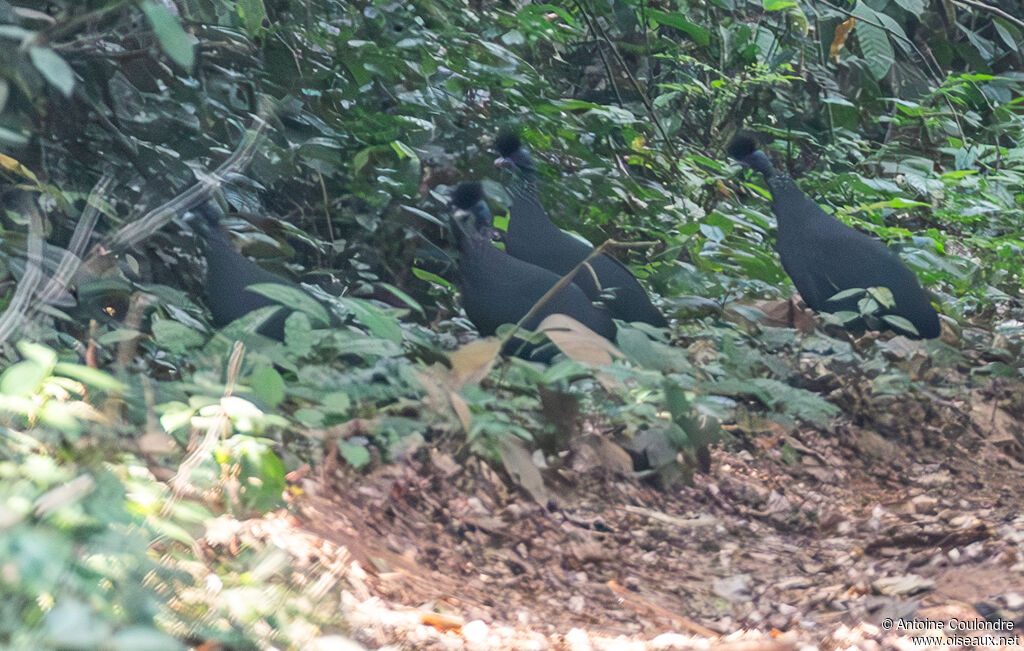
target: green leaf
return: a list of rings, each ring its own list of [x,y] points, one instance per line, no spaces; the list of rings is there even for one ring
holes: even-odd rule
[[[793,0],[762,0],[762,6],[765,11],[782,11],[797,7],[797,3]]]
[[[293,415],[298,422],[307,427],[323,427],[326,417],[322,410],[305,407],[295,411]]]
[[[77,380],[88,386],[105,391],[124,391],[127,387],[104,371],[77,364],[67,363],[57,363],[54,368],[54,373]]]
[[[0,377],[0,394],[11,396],[26,396],[37,392],[43,382],[50,374],[49,369],[32,360],[27,360],[15,364],[7,368]]]
[[[356,319],[368,328],[370,332],[376,336],[398,343],[402,342],[402,330],[396,318],[364,300],[351,298],[338,298],[339,302],[352,312]]]
[[[301,312],[293,312],[287,317],[284,330],[286,347],[297,357],[305,357],[311,352],[313,343],[312,332],[312,328],[308,316]]]
[[[352,403],[350,397],[345,392],[332,392],[325,395],[321,401],[321,404],[327,413],[338,414],[345,414],[351,409]]]
[[[415,152],[407,145],[400,141],[396,140],[390,143],[393,150],[398,154],[399,158],[403,160],[407,158],[415,160],[419,160]]]
[[[159,345],[170,352],[180,354],[190,349],[199,348],[206,341],[203,334],[181,323],[167,319],[159,319],[152,322],[152,329],[153,335]]]
[[[58,54],[53,50],[46,47],[37,46],[29,49],[29,54],[33,65],[43,76],[46,80],[54,86],[65,96],[70,96],[75,86],[75,75],[69,64]]]
[[[671,13],[655,9],[648,9],[647,14],[649,18],[657,23],[675,28],[685,33],[692,38],[694,42],[701,46],[707,46],[710,42],[710,32],[706,29],[685,19],[681,14]]]
[[[852,288],[838,292],[827,299],[827,302],[832,301],[839,301],[856,296],[859,296],[865,293],[865,288]]]
[[[262,0],[239,0],[236,5],[237,12],[241,18],[246,30],[247,35],[251,38],[258,36],[264,31],[264,22],[267,17],[266,9]]]
[[[347,463],[357,469],[361,468],[369,463],[371,459],[369,451],[363,446],[350,443],[346,441],[338,441],[338,450]]]
[[[247,287],[248,290],[253,291],[269,298],[289,308],[303,312],[324,326],[330,324],[330,317],[324,306],[304,291],[295,287],[274,283],[257,283]]]
[[[910,321],[903,317],[896,315],[887,314],[880,317],[888,323],[907,332],[918,334],[918,330],[916,328]]]
[[[925,0],[895,0],[895,3],[915,17],[919,17],[925,11]]]
[[[272,409],[278,406],[285,399],[285,385],[284,380],[278,371],[272,366],[265,366],[254,372],[247,383],[253,390],[258,398],[266,404],[268,408]]]
[[[150,23],[163,51],[176,63],[190,71],[194,64],[194,57],[193,40],[183,29],[175,16],[167,9],[152,0],[143,0],[140,7]]]
[[[18,351],[27,359],[35,362],[44,368],[51,372],[57,362],[57,353],[49,347],[26,341],[22,341],[17,344]]]
[[[858,20],[855,30],[866,67],[874,79],[880,80],[886,76],[894,62],[894,53],[888,34],[882,29],[876,26],[881,22],[876,11],[862,2],[858,2],[852,13]]]
[[[867,288],[867,292],[880,304],[886,308],[890,308],[895,305],[895,300],[891,290],[887,287],[881,286]]]
[[[412,270],[413,275],[418,278],[425,281],[435,283],[444,287],[454,289],[454,285],[447,280],[433,273],[417,267],[413,267]]]

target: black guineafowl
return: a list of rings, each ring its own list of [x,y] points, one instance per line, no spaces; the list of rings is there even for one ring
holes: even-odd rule
[[[452,195],[452,203],[457,210],[452,227],[459,250],[459,283],[465,312],[480,334],[486,336],[494,334],[500,325],[517,323],[561,278],[555,273],[513,257],[494,246],[492,242],[495,231],[491,224],[491,215],[480,183],[464,182],[458,185]],[[544,318],[552,314],[568,315],[607,339],[614,341],[617,330],[611,317],[604,311],[594,306],[584,292],[574,283],[570,282],[546,302],[536,314],[524,323],[525,329],[534,330]],[[522,342],[514,339],[507,344],[505,351],[535,361],[549,361],[557,352],[553,346],[521,346]]]
[[[512,186],[509,227],[505,238],[507,251],[512,256],[562,275],[567,274],[594,251],[591,245],[560,229],[551,221],[540,202],[537,184],[537,171],[531,156],[515,133],[503,132],[496,138],[495,145],[500,157],[496,162],[500,166],[514,170],[518,178]],[[640,321],[658,327],[667,327],[667,321],[651,302],[649,296],[632,273],[616,259],[605,253],[591,259],[575,276],[574,280],[593,301],[603,301],[613,317],[629,322]]]
[[[884,287],[891,291],[894,303],[891,308],[882,308],[877,314],[901,316],[914,326],[916,333],[899,327],[882,318],[878,320],[878,326],[914,338],[936,338],[942,333],[939,318],[915,274],[883,243],[844,224],[824,211],[797,187],[792,179],[776,172],[768,157],[759,149],[752,134],[740,133],[727,145],[727,152],[733,159],[763,175],[772,194],[772,209],[778,224],[777,248],[783,267],[808,306],[819,312],[858,311],[859,295],[831,301],[830,297],[842,291],[857,288]],[[850,326],[857,330],[865,325],[856,321]]]
[[[257,265],[238,252],[229,241],[219,225],[223,212],[213,203],[208,200],[193,210],[198,216],[191,222],[203,238],[207,265],[205,293],[214,325],[220,328],[257,309],[281,304],[275,300],[246,288],[256,284],[277,284],[304,291],[299,285]],[[257,327],[257,333],[279,341],[284,341],[284,324],[291,310],[283,306]]]

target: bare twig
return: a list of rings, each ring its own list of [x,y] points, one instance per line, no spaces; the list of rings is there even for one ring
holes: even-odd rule
[[[1024,28],[1024,21],[1019,19],[999,8],[979,1],[980,0],[954,0],[953,5],[968,5],[980,8],[995,14],[1006,20],[1014,23]]]
[[[582,4],[583,0],[573,0],[588,24],[593,33],[606,43],[624,73],[639,96],[651,120],[660,134],[669,152],[673,157],[677,155],[675,148],[657,114],[651,101],[636,78],[629,69],[618,50],[607,34],[597,21],[593,21],[587,8]]]
[[[28,213],[29,219],[26,258],[26,269],[21,281],[17,286],[7,308],[0,317],[0,344],[4,343],[11,334],[20,326],[31,307],[31,300],[43,277],[42,263],[43,253],[43,231],[42,218],[36,207],[26,195],[21,199],[22,209]]]
[[[52,276],[47,283],[39,292],[37,297],[40,304],[49,304],[60,294],[67,290],[73,278],[82,264],[82,257],[100,214],[101,208],[106,202],[106,195],[114,180],[111,170],[106,170],[87,198],[87,204],[78,220],[70,242]]]
[[[169,201],[152,210],[142,217],[126,225],[113,234],[106,243],[107,248],[116,251],[125,249],[137,244],[161,228],[176,216],[212,198],[214,191],[223,184],[228,177],[246,168],[254,156],[264,133],[268,126],[265,112],[261,110],[261,115],[255,116],[253,125],[247,131],[238,148],[213,172],[200,178],[199,182],[195,184]]]
[[[580,270],[586,266],[593,273],[590,260],[603,253],[606,248],[614,244],[614,240],[607,240],[595,249],[583,260],[573,268],[570,272],[559,279],[530,309],[501,340],[502,348],[522,328],[524,323],[534,316],[548,303],[551,298],[569,284]]]

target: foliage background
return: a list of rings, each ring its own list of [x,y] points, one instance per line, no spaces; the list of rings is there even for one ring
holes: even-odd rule
[[[260,514],[279,505],[287,471],[322,459],[325,438],[354,470],[393,457],[424,440],[461,440],[460,450],[500,460],[507,439],[543,446],[547,424],[537,384],[574,396],[586,417],[630,436],[652,431],[672,445],[662,456],[640,447],[668,484],[693,469],[674,452],[698,450],[726,423],[741,433],[759,420],[822,425],[851,407],[836,375],[813,376],[809,359],[830,369],[855,367],[874,395],[958,395],[970,388],[942,379],[958,368],[976,384],[1020,376],[1024,158],[1022,139],[1022,4],[930,1],[577,0],[558,4],[477,1],[203,0],[0,2],[0,150],[3,156],[0,268],[3,350],[0,544],[5,552],[0,640],[6,645],[136,648],[140,638],[175,649],[178,640],[295,641],[316,631],[345,628],[311,606],[277,616],[246,573],[265,559],[256,551],[219,567],[194,559],[190,545],[217,513]],[[625,330],[619,344],[628,358],[597,385],[586,367],[570,361],[540,370],[512,361],[482,384],[460,384],[432,365],[472,332],[460,314],[442,228],[446,188],[461,178],[484,178],[498,205],[504,201],[489,142],[504,125],[518,128],[539,159],[547,205],[560,225],[591,239],[655,242],[623,253],[677,322],[670,334]],[[771,247],[774,222],[760,187],[725,162],[722,144],[743,125],[772,137],[771,156],[829,211],[898,247],[941,306],[948,336],[925,345],[926,363],[886,342],[861,343],[750,322],[765,304],[793,292]],[[292,318],[285,345],[250,340],[243,359],[231,355],[236,332],[212,333],[202,301],[203,266],[195,235],[175,209],[152,213],[216,169],[263,118],[267,125],[245,164],[216,182],[240,216],[228,222],[238,246],[263,265],[341,295],[334,305],[345,326],[326,331],[304,314]],[[113,252],[93,250],[65,293],[26,302],[39,280],[53,276],[90,208],[100,217],[89,241]],[[191,589],[209,572],[225,582],[226,591],[213,596]],[[112,235],[133,224],[145,225],[131,247]],[[279,599],[296,586],[268,577]],[[189,480],[166,485],[172,468]],[[338,434],[358,419],[358,436]]]

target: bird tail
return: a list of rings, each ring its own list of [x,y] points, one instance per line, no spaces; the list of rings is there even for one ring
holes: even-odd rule
[[[767,180],[776,175],[776,172],[768,157],[759,149],[754,135],[748,132],[741,132],[732,139],[727,146],[727,154],[738,162],[764,175]]]

